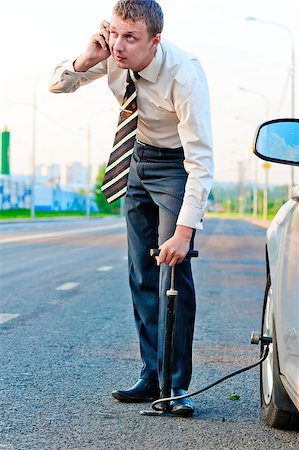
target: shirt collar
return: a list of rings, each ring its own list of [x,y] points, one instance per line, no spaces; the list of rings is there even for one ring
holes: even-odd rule
[[[142,76],[141,77],[153,83],[156,83],[160,70],[162,62],[163,54],[161,44],[159,44],[157,48],[157,50],[153,59],[150,64],[141,71],[138,73]]]

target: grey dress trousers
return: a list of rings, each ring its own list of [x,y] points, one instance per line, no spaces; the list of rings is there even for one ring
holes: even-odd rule
[[[128,240],[128,252],[129,278],[132,296],[135,321],[140,344],[141,357],[143,364],[140,378],[157,380],[161,383],[161,376],[164,336],[164,319],[166,300],[166,291],[170,286],[170,267],[165,264],[158,267],[154,258],[149,255],[149,249],[157,248],[174,234],[178,215],[182,204],[187,176],[183,163],[184,155],[182,147],[175,149],[164,149],[146,145],[136,141],[132,157],[125,202]],[[190,259],[186,258],[183,262],[175,266],[175,287],[179,293],[177,301],[172,387],[187,390],[190,382],[192,370],[192,346],[195,316],[195,297],[193,280],[191,270]],[[194,231],[190,248],[193,248]]]

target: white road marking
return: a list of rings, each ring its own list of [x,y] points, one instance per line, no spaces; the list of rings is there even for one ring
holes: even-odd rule
[[[66,283],[56,288],[56,290],[62,290],[60,291],[70,290],[78,286],[80,284],[78,283],[73,282],[69,282],[67,283]]]
[[[0,313],[0,324],[2,324],[6,322],[19,316],[19,314]]]
[[[0,243],[7,243],[24,241],[37,239],[50,238],[54,238],[59,236],[75,234],[86,233],[97,231],[101,231],[120,228],[125,228],[125,222],[117,224],[106,225],[95,227],[70,230],[55,232],[50,233],[36,234],[12,237],[0,239]]]
[[[113,268],[113,266],[103,266],[101,267],[100,267],[96,270],[99,271],[103,271],[103,272],[112,270]]]
[[[124,256],[122,259],[125,261],[129,260],[128,259],[128,256]]]

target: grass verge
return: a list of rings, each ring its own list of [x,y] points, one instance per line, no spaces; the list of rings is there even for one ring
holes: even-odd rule
[[[57,211],[58,212],[52,211],[35,211],[35,218],[46,218],[69,217],[83,217],[87,214],[85,212]],[[12,209],[10,210],[0,210],[0,219],[30,219],[30,209]],[[103,217],[109,215],[102,213],[103,214],[97,213],[91,213],[90,216],[95,217]]]

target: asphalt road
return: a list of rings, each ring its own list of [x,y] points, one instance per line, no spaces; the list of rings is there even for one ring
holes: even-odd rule
[[[141,416],[139,412],[145,406],[133,404],[122,404],[113,399],[110,393],[115,388],[129,388],[138,378],[140,366],[138,345],[133,320],[127,276],[126,243],[125,225],[122,219],[84,219],[0,224],[1,265],[0,306],[0,449],[28,450],[89,449],[137,450],[146,449],[168,450],[187,449],[213,450],[217,449],[286,450],[299,448],[299,433],[270,429],[261,422],[259,408],[259,368],[240,375],[194,398],[196,413],[193,418],[154,418]],[[245,221],[208,219],[203,233],[198,234],[196,247],[200,252],[200,258],[192,261],[197,294],[197,315],[194,343],[194,372],[190,391],[199,389],[225,375],[257,360],[259,356],[259,347],[250,345],[250,332],[260,327],[265,272],[264,265],[264,242],[265,230]],[[235,393],[241,398],[235,402],[228,398]]]

